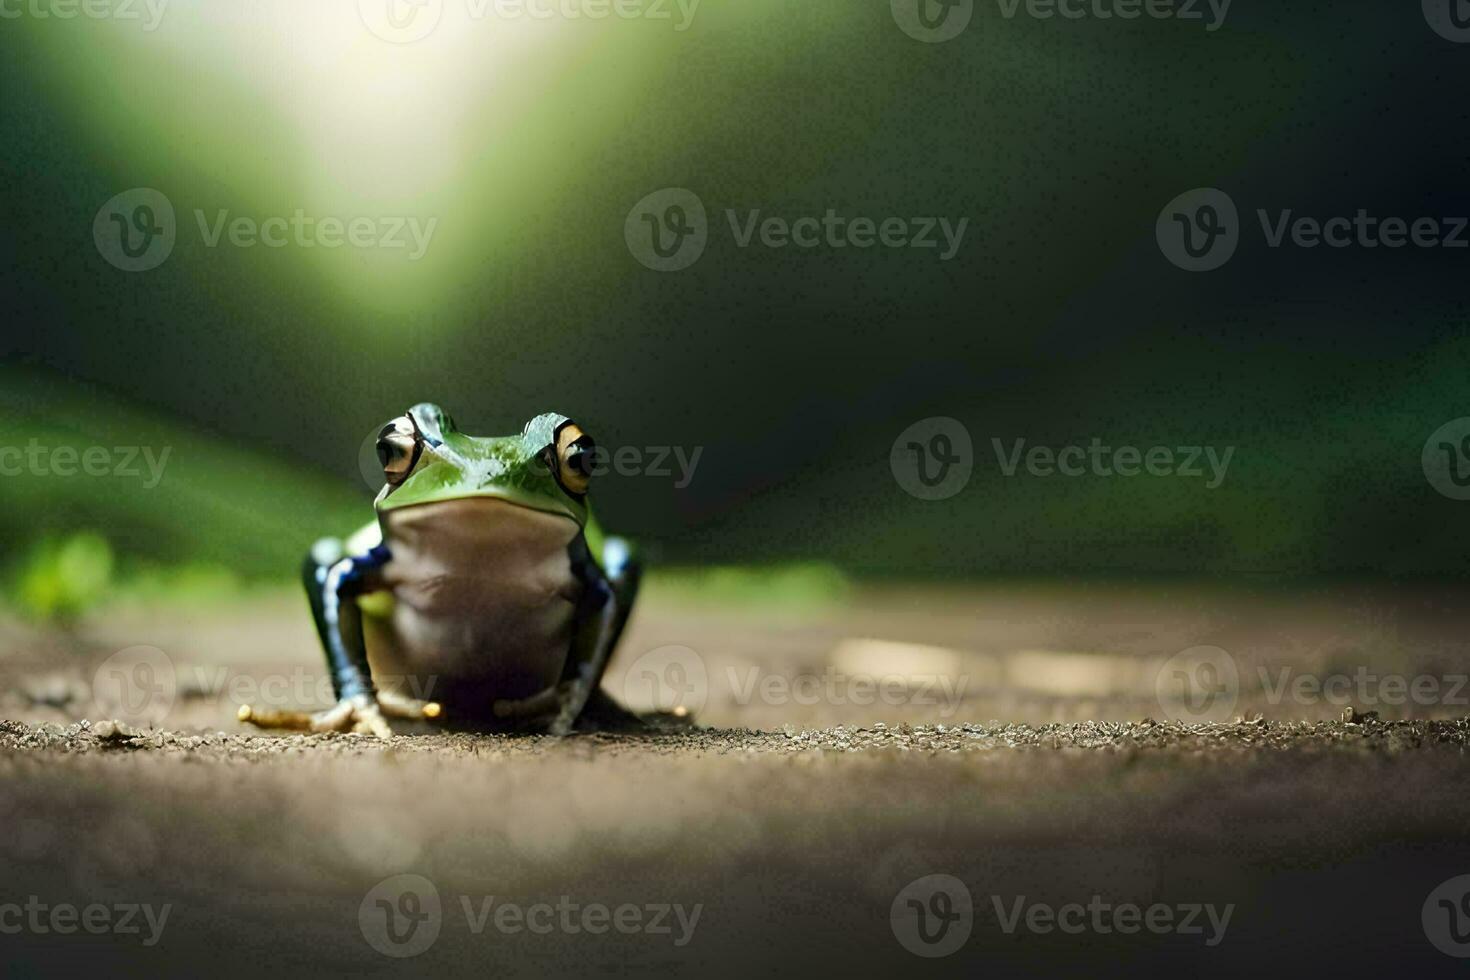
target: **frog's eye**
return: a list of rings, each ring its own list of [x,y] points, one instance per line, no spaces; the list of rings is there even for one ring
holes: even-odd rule
[[[386,482],[391,486],[397,486],[412,472],[423,450],[423,439],[416,424],[411,415],[396,419],[381,430],[376,443],[376,452],[383,469]]]
[[[579,496],[587,493],[594,462],[595,442],[574,423],[567,422],[557,429],[555,440],[555,451],[558,481],[569,493]]]

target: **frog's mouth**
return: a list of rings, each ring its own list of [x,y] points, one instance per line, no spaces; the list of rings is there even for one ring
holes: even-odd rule
[[[580,526],[583,522],[583,514],[578,512],[573,501],[568,500],[564,503],[538,495],[517,492],[512,488],[493,486],[472,490],[456,490],[453,495],[440,498],[432,497],[418,497],[391,493],[391,488],[385,487],[377,502],[377,509],[382,513],[413,508],[419,509],[447,505],[462,501],[489,502],[493,505],[502,504],[510,508],[533,511],[563,517]]]
[[[519,529],[522,533],[532,528],[546,529],[559,539],[576,533],[580,526],[571,516],[558,510],[528,506],[499,493],[461,495],[453,498],[422,502],[395,508],[384,512],[385,520],[396,525],[434,526],[446,537],[474,538],[482,535],[485,528],[492,526]]]

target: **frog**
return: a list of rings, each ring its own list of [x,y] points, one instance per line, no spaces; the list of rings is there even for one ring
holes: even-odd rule
[[[380,427],[373,444],[384,482],[374,498],[374,519],[348,538],[322,538],[309,549],[300,573],[335,695],[335,705],[313,714],[242,706],[238,718],[259,727],[368,734],[390,741],[395,735],[390,718],[467,728],[536,728],[562,736],[582,728],[638,727],[640,720],[600,688],[603,676],[632,611],[641,578],[641,564],[628,540],[605,534],[591,512],[589,493],[597,456],[596,442],[573,419],[557,413],[537,414],[514,436],[480,437],[463,434],[441,406],[424,401]]]

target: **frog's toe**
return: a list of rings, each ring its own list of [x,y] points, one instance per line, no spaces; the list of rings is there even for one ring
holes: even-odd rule
[[[385,741],[391,740],[393,733],[377,703],[370,698],[358,698],[340,701],[333,707],[312,716],[310,728],[315,732],[351,732],[374,735]]]
[[[370,712],[361,712],[353,723],[352,731],[357,734],[371,734],[384,741],[391,741],[393,737],[393,731],[380,712],[375,709]]]
[[[237,711],[237,719],[261,729],[311,730],[312,716],[304,713],[292,711],[284,711],[244,704]]]
[[[383,714],[389,717],[411,720],[435,720],[442,716],[442,706],[436,702],[412,698],[392,691],[378,691],[378,704]]]
[[[346,731],[350,729],[352,720],[353,706],[351,702],[345,700],[339,702],[332,708],[313,714],[310,721],[310,729],[315,732]]]

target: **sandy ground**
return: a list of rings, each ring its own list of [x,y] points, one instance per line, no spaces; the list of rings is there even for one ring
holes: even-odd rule
[[[1470,669],[1465,617],[1454,590],[1339,588],[1295,591],[1074,587],[863,591],[845,601],[796,610],[702,606],[653,590],[640,610],[606,687],[642,707],[690,707],[698,724],[632,735],[522,736],[447,734],[407,727],[390,745],[363,736],[260,734],[234,721],[241,701],[285,707],[319,706],[321,666],[298,598],[260,595],[223,608],[116,608],[63,633],[0,625],[0,858],[0,956],[12,976],[98,970],[131,975],[418,972],[444,976],[684,973],[749,976],[768,972],[1104,975],[1170,967],[1233,976],[1258,965],[1344,974],[1446,975],[1465,966],[1435,945],[1470,954],[1444,933],[1461,893],[1435,889],[1470,870],[1469,711],[1457,678]],[[1210,698],[1176,701],[1159,681],[1203,659]],[[1131,907],[1158,925],[1125,931]],[[129,684],[146,686],[155,696],[131,700]],[[95,916],[95,935],[67,917]]]

